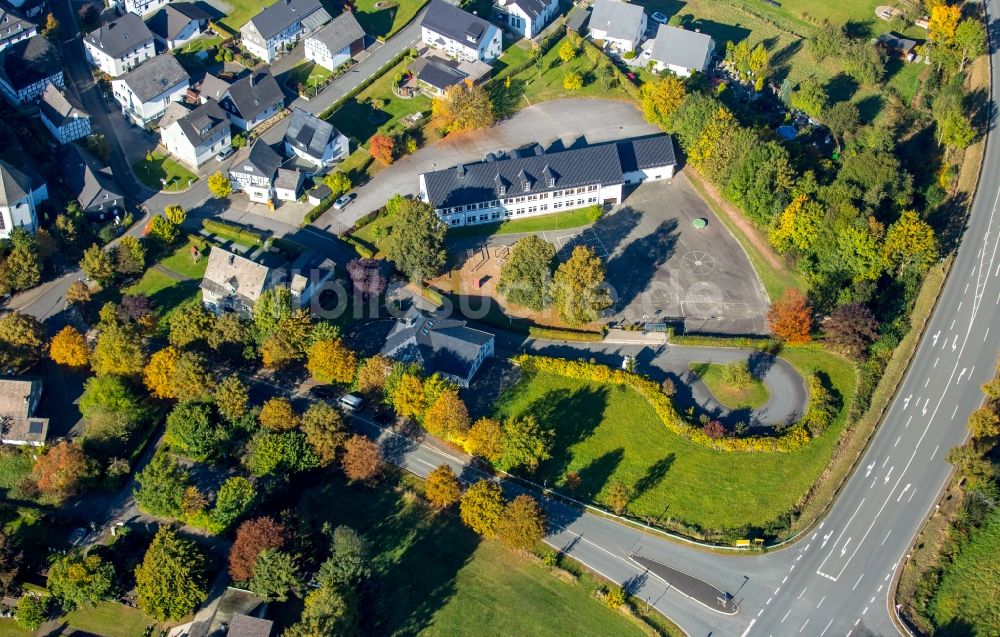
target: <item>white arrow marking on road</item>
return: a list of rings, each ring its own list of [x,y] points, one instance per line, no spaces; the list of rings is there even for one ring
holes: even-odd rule
[[[846,553],[849,545],[853,538],[849,537],[845,542],[841,550],[841,554],[843,557]]]
[[[928,398],[926,401],[924,406],[922,410],[922,415],[926,415],[930,399]]]
[[[867,478],[873,470],[875,464],[873,461],[873,463],[867,466],[866,468],[866,472],[865,477]]]
[[[893,469],[894,471],[894,466],[891,466],[887,474],[884,479],[884,483],[887,483],[890,479]]]
[[[912,399],[912,394],[911,394],[904,399],[904,410],[907,409],[911,399]]]
[[[907,483],[901,491],[897,499],[897,502],[900,502],[903,496],[911,486],[911,483]]]
[[[933,342],[932,346],[936,346],[940,333],[940,330],[933,335]]]
[[[829,533],[823,536],[823,540],[821,546],[821,548],[825,547],[825,546],[829,539],[832,535],[832,532]]]
[[[960,383],[967,370],[967,368],[962,368],[962,369],[957,380],[956,379],[956,384]]]
[[[952,345],[952,351],[955,351],[957,347],[957,335],[955,335]]]

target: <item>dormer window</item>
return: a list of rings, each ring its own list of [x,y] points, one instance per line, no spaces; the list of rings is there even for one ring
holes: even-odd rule
[[[506,190],[505,186],[501,184],[502,185],[498,185],[498,195],[502,195],[501,196],[505,194]]]
[[[550,177],[548,180],[548,187],[551,188],[555,186],[555,179],[554,177]]]
[[[531,190],[531,183],[528,181],[524,181],[522,185],[523,185],[523,190],[527,192]]]

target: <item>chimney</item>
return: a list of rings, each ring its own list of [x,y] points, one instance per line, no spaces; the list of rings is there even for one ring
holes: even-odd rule
[[[460,178],[464,177],[466,172],[464,164],[460,164],[456,167],[456,171],[459,178]]]
[[[255,83],[255,74],[251,73],[249,80],[250,87],[254,87]]]

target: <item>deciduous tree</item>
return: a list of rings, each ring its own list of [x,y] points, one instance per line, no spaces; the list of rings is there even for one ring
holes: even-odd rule
[[[444,249],[444,239],[447,227],[430,206],[419,200],[403,198],[396,195],[387,204],[387,210],[397,219],[394,225],[393,240],[387,250],[387,256],[411,281],[421,282],[440,273],[446,261],[446,253]]]
[[[195,342],[207,339],[215,326],[215,318],[198,300],[181,305],[172,312],[168,321],[169,332],[168,339],[171,345],[183,348]]]
[[[377,133],[369,139],[369,151],[373,158],[383,166],[387,166],[393,162],[394,156],[394,140],[390,137]]]
[[[338,197],[348,192],[352,186],[351,182],[347,175],[340,171],[336,170],[329,173],[323,178],[323,182],[331,191],[331,197]]]
[[[583,87],[584,83],[582,76],[576,72],[569,72],[564,77],[562,83],[563,88],[569,91],[575,91],[580,89]]]
[[[180,205],[175,204],[169,205],[164,208],[164,218],[175,226],[179,226],[186,220],[186,213]]]
[[[143,377],[144,383],[154,397],[161,398],[175,398],[176,394],[173,382],[174,373],[176,369],[179,353],[176,348],[169,346],[153,353],[143,371]]]
[[[15,311],[0,316],[0,368],[6,371],[9,367],[16,370],[29,365],[40,359],[43,355],[45,350],[45,330],[40,321],[33,316]]]
[[[318,466],[319,460],[307,441],[304,433],[300,431],[273,431],[265,429],[255,434],[248,446],[247,452],[243,459],[244,464],[250,472],[259,477],[273,475],[280,472],[291,474]]]
[[[136,474],[137,487],[134,494],[135,500],[141,509],[153,515],[178,518],[183,514],[184,491],[190,483],[190,474],[167,452],[159,449],[143,470]]]
[[[966,18],[959,22],[955,31],[953,44],[961,52],[961,59],[959,69],[959,74],[963,71],[966,64],[986,52],[986,33],[982,21],[976,18]]]
[[[424,411],[424,393],[423,384],[419,377],[405,372],[392,387],[389,396],[392,407],[398,416],[405,418],[420,418]]]
[[[569,62],[575,58],[577,54],[577,50],[568,40],[563,42],[558,51],[559,57],[564,64]]]
[[[493,102],[488,92],[480,85],[470,85],[465,82],[448,87],[440,97],[435,98],[432,104],[432,116],[434,124],[438,129],[448,132],[487,128],[493,125],[496,120]]]
[[[126,235],[119,238],[117,244],[113,247],[114,263],[114,269],[120,274],[126,275],[137,274],[143,272],[145,268],[146,249],[142,243],[137,237]]]
[[[784,253],[794,249],[800,252],[807,252],[812,249],[821,236],[824,218],[824,214],[821,204],[812,200],[807,194],[800,194],[793,199],[779,216],[769,236],[770,242],[778,252]]]
[[[768,313],[768,319],[770,327],[775,336],[793,345],[805,343],[811,340],[812,318],[812,310],[803,294],[795,288],[789,288],[778,301],[773,304]]]
[[[37,595],[33,593],[29,593],[21,596],[18,600],[14,616],[18,627],[33,633],[38,630],[48,617],[48,599]]]
[[[823,322],[822,329],[827,341],[846,355],[857,360],[862,360],[868,347],[878,336],[879,323],[869,308],[860,303],[849,303],[836,307],[827,320]]]
[[[470,486],[462,497],[460,505],[460,516],[463,522],[478,534],[489,537],[494,536],[505,510],[505,503],[501,487],[496,483],[490,480],[482,479]]]
[[[286,398],[280,397],[276,397],[270,399],[263,404],[259,416],[259,420],[262,426],[274,431],[284,431],[296,428],[299,424],[299,416],[295,412],[291,404]]]
[[[170,527],[161,527],[154,538],[135,574],[139,607],[150,616],[160,621],[177,620],[190,613],[207,598],[206,563],[204,555],[193,542],[183,539]]]
[[[901,272],[911,268],[922,273],[938,258],[937,241],[933,230],[927,222],[919,218],[914,210],[905,210],[895,222],[890,225],[887,231],[883,248],[883,254],[886,268],[893,271]]]
[[[83,304],[91,300],[91,294],[90,289],[87,284],[81,281],[75,281],[67,288],[66,297],[66,301],[71,304]]]
[[[95,243],[85,250],[79,265],[81,269],[87,277],[98,282],[103,285],[107,285],[114,277],[115,273],[113,260],[108,253]]]
[[[570,258],[558,267],[554,276],[553,299],[562,319],[570,325],[577,326],[596,321],[611,304],[610,294],[604,286],[605,280],[604,264],[589,247],[580,245],[574,248]]]
[[[365,393],[376,391],[380,391],[385,387],[385,383],[392,367],[391,361],[380,355],[379,353],[365,360],[358,371],[357,386],[358,391]]]
[[[302,585],[298,561],[294,556],[287,552],[274,548],[264,550],[258,555],[254,568],[253,575],[249,582],[249,587],[252,592],[263,599],[269,601],[286,601],[291,593],[298,592]]]
[[[496,534],[501,543],[511,550],[527,551],[535,547],[544,537],[546,533],[546,516],[535,498],[526,494],[520,494],[505,506],[504,512],[497,526]]]
[[[357,368],[357,355],[346,346],[341,339],[318,341],[309,348],[308,353],[307,367],[312,377],[321,383],[334,383],[349,384],[353,382]]]
[[[969,431],[972,437],[976,439],[986,439],[1000,437],[1000,418],[992,407],[986,406],[973,411],[970,415],[967,423]]]
[[[427,410],[424,416],[424,426],[429,433],[449,440],[461,440],[468,431],[470,422],[467,408],[455,390],[447,390],[442,392]]]
[[[380,474],[383,468],[383,459],[381,450],[376,443],[361,435],[355,435],[347,440],[342,461],[342,467],[346,476],[353,481],[372,481]]]
[[[232,192],[232,181],[220,170],[209,176],[207,183],[210,192],[214,197],[222,199],[229,197]]]
[[[527,414],[508,419],[503,426],[503,451],[497,463],[500,468],[506,470],[523,467],[529,471],[533,471],[538,467],[539,463],[549,458],[554,436],[554,432],[541,426],[533,415]]]
[[[327,466],[335,460],[337,453],[343,446],[347,438],[347,434],[343,418],[339,410],[324,402],[314,402],[304,413],[302,419],[302,429],[306,436],[306,440],[318,457],[321,466]]]
[[[241,523],[237,530],[235,539],[230,550],[228,558],[229,572],[235,582],[247,582],[252,578],[257,557],[265,550],[282,548],[288,539],[288,534],[284,526],[270,517],[261,517]]]
[[[641,96],[643,115],[648,122],[668,131],[673,130],[673,118],[686,96],[686,92],[683,81],[678,77],[671,75],[661,79],[644,83],[641,89]]]
[[[465,441],[466,452],[485,459],[491,462],[496,462],[502,457],[504,449],[503,431],[500,423],[495,419],[484,417],[476,421],[469,431]]]
[[[790,100],[792,107],[803,112],[810,117],[820,119],[827,103],[827,95],[821,84],[813,78],[808,78],[801,83],[798,90],[793,93]]]
[[[69,610],[85,606],[94,606],[99,602],[110,598],[116,576],[114,566],[109,562],[105,562],[98,554],[86,554],[75,551],[54,560],[49,569],[46,585],[53,596],[59,599],[64,610]]]
[[[348,273],[351,279],[353,289],[364,297],[378,296],[385,292],[388,280],[382,271],[382,262],[375,259],[364,258],[351,260],[347,266]]]
[[[144,230],[144,235],[150,239],[164,246],[169,246],[176,242],[179,236],[179,228],[162,215],[156,215],[149,221]]]
[[[355,586],[370,575],[370,571],[367,541],[353,529],[347,526],[342,525],[334,528],[331,539],[330,556],[321,566],[315,578],[320,587],[332,587]]]
[[[146,362],[145,348],[141,337],[131,329],[116,325],[107,325],[98,335],[91,357],[91,368],[97,375],[106,375],[110,374],[129,377],[141,374]]]
[[[181,402],[167,416],[164,441],[170,446],[170,450],[194,460],[203,461],[216,455],[221,438],[220,433],[212,420],[211,408],[207,403]]]
[[[554,245],[535,235],[531,234],[518,240],[513,246],[507,260],[502,267],[497,288],[509,301],[536,311],[542,310],[551,303],[552,266],[556,252]]]
[[[931,8],[927,29],[929,39],[936,44],[950,45],[954,42],[961,17],[961,6],[955,5],[940,4]]]
[[[425,495],[432,506],[441,509],[448,507],[458,502],[461,498],[461,487],[457,477],[451,467],[445,463],[432,470],[428,476],[425,489]]]
[[[242,476],[232,476],[225,481],[220,488],[211,514],[211,531],[216,532],[221,532],[227,529],[252,506],[257,494],[254,484]]]
[[[190,351],[183,351],[178,358],[172,379],[172,384],[176,397],[190,399],[200,398],[209,396],[215,387],[215,379],[204,356],[198,352]]]
[[[350,589],[322,586],[310,591],[305,598],[303,611],[299,621],[284,632],[284,637],[325,637],[331,635],[353,635],[357,633],[358,615],[356,595]]]
[[[61,503],[81,490],[87,481],[94,476],[95,468],[93,461],[87,458],[79,446],[71,442],[63,441],[54,445],[45,453],[38,457],[32,471],[32,477],[38,489],[46,500],[56,503]]]
[[[51,340],[49,348],[50,357],[55,363],[72,367],[81,367],[87,364],[90,353],[90,349],[83,335],[72,326],[66,325]]]
[[[217,410],[227,421],[234,422],[246,415],[249,399],[249,390],[245,383],[234,373],[222,379],[215,390],[214,398]]]

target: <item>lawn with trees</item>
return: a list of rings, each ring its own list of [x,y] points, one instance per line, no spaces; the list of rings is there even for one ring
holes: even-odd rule
[[[725,365],[702,363],[692,363],[690,367],[699,380],[707,386],[715,398],[725,407],[732,410],[743,409],[758,409],[766,404],[769,399],[769,393],[766,385],[758,379],[753,377],[747,368],[746,361]]]

